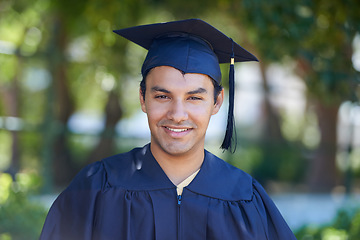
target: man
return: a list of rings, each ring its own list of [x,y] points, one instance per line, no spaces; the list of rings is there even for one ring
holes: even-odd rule
[[[290,240],[295,238],[279,212],[262,187],[252,177],[204,150],[205,135],[210,118],[219,111],[224,99],[224,92],[220,85],[221,77],[219,63],[231,62],[230,73],[230,104],[226,137],[222,147],[228,150],[231,146],[233,119],[233,61],[256,61],[256,58],[213,27],[197,18],[183,21],[147,25],[114,31],[149,50],[142,68],[143,79],[140,89],[141,108],[147,114],[151,137],[151,143],[141,148],[136,148],[129,152],[113,156],[88,166],[81,171],[66,190],[60,195],[51,208],[45,223],[40,239],[135,239],[139,240],[204,239],[244,239],[248,240],[277,239]]]

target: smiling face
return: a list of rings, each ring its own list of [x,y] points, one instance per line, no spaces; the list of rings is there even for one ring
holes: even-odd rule
[[[178,156],[191,154],[204,150],[204,145],[205,135],[210,118],[219,111],[223,100],[223,91],[218,95],[216,103],[214,103],[214,87],[211,79],[207,75],[190,73],[184,74],[175,68],[164,66],[153,68],[148,74],[146,80],[146,85],[145,100],[140,92],[141,109],[147,114],[149,126],[151,133],[151,149],[154,155],[158,153],[173,156]]]

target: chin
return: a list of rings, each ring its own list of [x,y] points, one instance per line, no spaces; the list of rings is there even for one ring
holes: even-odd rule
[[[192,150],[194,146],[185,145],[181,144],[167,144],[161,148],[167,153],[167,154],[177,156],[183,155],[188,153]]]

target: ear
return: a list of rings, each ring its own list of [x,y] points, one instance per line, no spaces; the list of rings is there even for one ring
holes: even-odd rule
[[[142,111],[145,113],[146,113],[146,109],[144,95],[146,94],[143,94],[141,88],[139,88],[139,97]]]
[[[224,98],[224,90],[223,88],[219,94],[218,94],[213,110],[212,115],[215,115],[220,109],[222,105]]]

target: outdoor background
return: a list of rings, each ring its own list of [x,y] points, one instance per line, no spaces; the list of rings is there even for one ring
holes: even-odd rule
[[[0,0],[0,240],[38,239],[48,208],[58,193],[66,187],[77,172],[87,164],[147,143],[149,139],[146,117],[140,110],[138,100],[138,86],[141,79],[140,68],[146,53],[144,49],[114,34],[112,30],[143,24],[193,18],[201,18],[222,31],[259,58],[259,63],[236,63],[236,116],[238,143],[236,154],[224,153],[219,149],[225,128],[227,106],[211,121],[205,147],[227,161],[251,174],[263,184],[300,240],[360,240],[360,111],[359,103],[360,89],[360,1],[356,0],[271,0],[192,0],[122,0],[112,1],[90,0]],[[222,65],[223,85],[227,88],[228,64]]]

